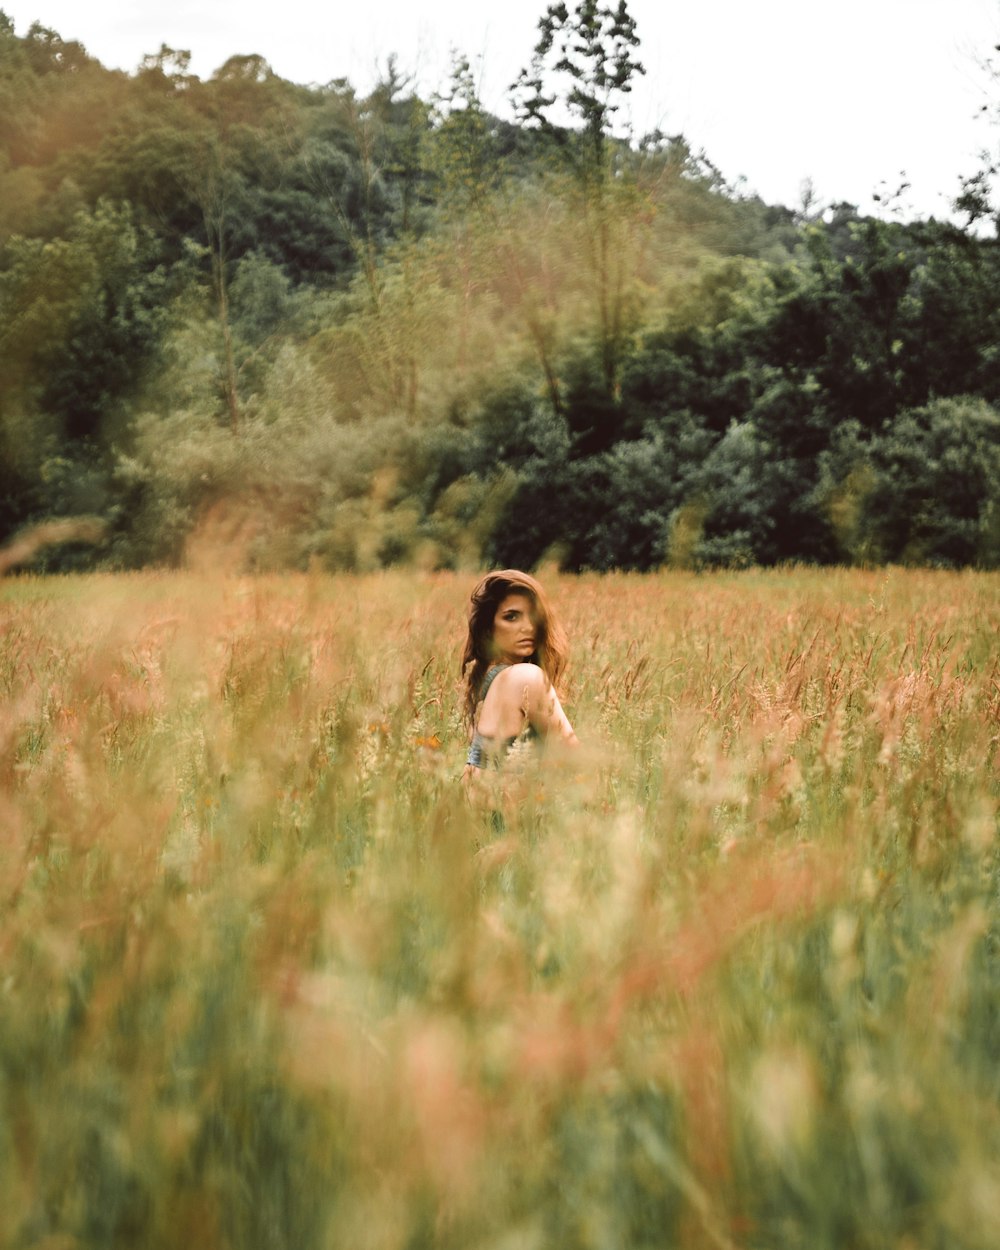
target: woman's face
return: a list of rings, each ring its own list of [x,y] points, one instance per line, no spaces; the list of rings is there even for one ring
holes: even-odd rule
[[[536,631],[534,602],[529,595],[522,593],[512,593],[505,597],[498,606],[493,622],[493,653],[496,660],[508,663],[514,663],[529,660],[536,650]]]

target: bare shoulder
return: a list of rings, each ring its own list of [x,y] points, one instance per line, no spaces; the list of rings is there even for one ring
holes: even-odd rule
[[[521,689],[548,689],[549,683],[544,672],[538,665],[528,662],[512,664],[497,676],[496,685],[503,684],[503,688],[514,687]]]

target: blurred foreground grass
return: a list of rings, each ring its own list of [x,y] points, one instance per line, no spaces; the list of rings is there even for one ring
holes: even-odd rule
[[[502,837],[465,805],[457,781],[464,753],[455,680],[468,578],[408,574],[243,580],[173,575],[13,580],[0,590],[0,1244],[6,1247],[445,1248],[981,1248],[1000,1245],[1000,1026],[997,839],[1000,786],[1000,577],[893,571],[546,578],[572,635],[573,661],[565,700],[585,746],[567,766],[540,775]]]

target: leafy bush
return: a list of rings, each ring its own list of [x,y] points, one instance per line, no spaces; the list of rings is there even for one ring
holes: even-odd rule
[[[1000,566],[1000,413],[981,399],[970,398],[939,399],[922,408],[903,412],[871,444],[871,461],[876,477],[865,507],[866,524],[873,544],[883,559],[905,563],[992,567]]]
[[[921,408],[902,412],[876,436],[866,440],[857,424],[845,424],[822,463],[822,489],[847,555],[875,562],[994,568],[1000,565],[1000,414],[980,398],[939,399]]]

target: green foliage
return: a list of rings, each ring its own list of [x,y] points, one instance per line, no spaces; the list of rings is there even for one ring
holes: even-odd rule
[[[840,426],[828,452],[821,457],[821,472],[816,491],[817,503],[827,509],[845,556],[870,563],[889,562],[956,567],[967,565],[998,568],[998,472],[1000,468],[1000,429],[996,409],[977,398],[959,397],[934,401],[923,408],[903,411],[874,437],[867,437],[856,422]]]
[[[874,478],[865,503],[863,522],[870,547],[884,560],[914,564],[997,567],[1000,562],[1000,414],[981,400],[966,397],[935,401],[923,408],[903,412],[871,443],[869,455]]]
[[[181,560],[203,528],[236,526],[244,563],[258,567],[320,563],[363,569],[395,561],[464,566],[481,557],[525,564],[557,554],[573,568],[652,568],[667,558],[686,567],[810,560],[996,562],[992,491],[971,467],[990,422],[938,415],[946,400],[1000,405],[1000,254],[991,240],[934,221],[904,224],[861,217],[850,205],[803,213],[745,198],[685,136],[655,132],[634,143],[617,133],[617,113],[641,68],[635,24],[626,3],[548,6],[531,63],[514,86],[521,120],[507,124],[483,111],[469,61],[456,53],[448,85],[425,102],[393,58],[366,97],[344,80],[309,88],[283,81],[258,54],[231,56],[207,82],[190,73],[190,53],[163,45],[130,75],[107,71],[80,46],[35,23],[22,39],[7,18],[0,25],[0,430],[0,526],[4,535],[53,515],[99,514],[111,524],[116,564]]]
[[[0,431],[6,459],[28,489],[15,507],[20,520],[39,515],[105,511],[111,502],[110,479],[113,442],[126,430],[134,403],[158,363],[162,336],[169,321],[168,284],[149,235],[135,227],[130,211],[102,203],[92,212],[78,212],[67,238],[50,242],[13,236],[3,251],[4,268],[0,275],[0,350],[10,365],[0,383]]]

